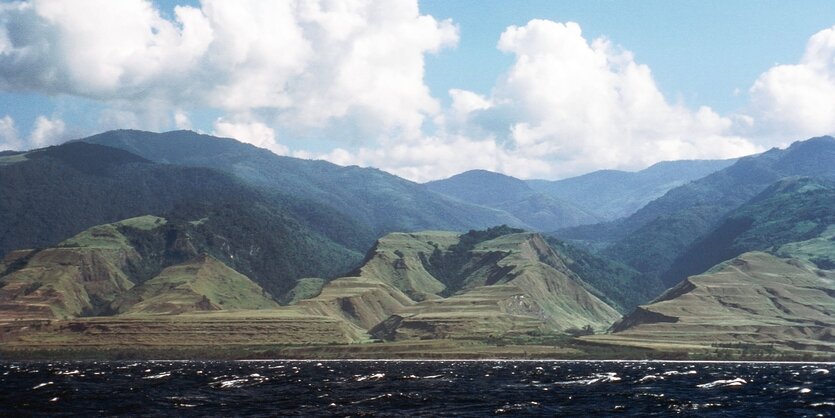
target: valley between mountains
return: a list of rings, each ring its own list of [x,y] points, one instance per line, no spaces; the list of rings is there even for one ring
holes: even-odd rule
[[[551,358],[835,360],[835,138],[813,138],[736,160],[663,162],[635,173],[607,170],[559,181],[524,180],[486,171],[473,171],[421,185],[378,170],[281,156],[234,140],[181,131],[162,133],[119,130],[33,151],[0,153],[0,357],[9,358]]]

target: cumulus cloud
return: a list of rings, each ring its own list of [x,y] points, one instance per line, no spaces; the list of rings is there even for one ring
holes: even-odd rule
[[[176,6],[171,17],[162,15],[149,0],[34,0],[0,3],[0,89],[82,97],[105,104],[99,118],[100,128],[191,129],[194,109],[216,110],[213,132],[255,144],[281,154],[326,158],[338,163],[376,166],[415,180],[434,179],[472,168],[490,169],[521,177],[559,178],[602,168],[638,169],[661,160],[734,157],[760,151],[777,139],[762,140],[765,130],[793,138],[835,132],[835,26],[812,36],[800,63],[774,67],[762,75],[751,89],[752,105],[748,114],[722,116],[707,106],[693,107],[666,99],[653,79],[652,71],[628,51],[605,38],[587,39],[578,24],[536,20],[504,30],[496,45],[514,61],[488,93],[450,89],[450,106],[443,108],[424,82],[425,56],[456,46],[460,32],[453,22],[421,14],[416,0],[319,0],[287,2],[203,0],[198,7]],[[43,118],[28,137],[19,136],[11,118],[0,120],[0,143],[32,146],[58,140],[67,130],[60,120]],[[302,145],[305,138],[332,140],[335,150],[322,154],[289,149],[278,141]]]
[[[775,146],[787,141],[806,138],[812,136],[835,133],[835,26],[816,33],[808,40],[804,54],[797,64],[779,65],[772,67],[758,78],[750,90],[757,132],[771,139]]]
[[[0,151],[9,150],[20,150],[23,144],[20,140],[14,119],[10,115],[6,115],[2,118],[0,118]]]
[[[217,119],[214,123],[213,135],[232,138],[255,145],[255,146],[268,149],[279,155],[285,155],[289,152],[287,148],[277,142],[275,131],[264,123],[252,120],[246,117],[239,117],[234,120],[230,120],[222,118]]]
[[[191,7],[176,7],[174,11],[175,21],[167,21],[148,1],[130,0],[116,2],[107,0],[81,0],[72,2],[56,0],[38,0],[15,3],[3,10],[2,22],[7,42],[0,42],[0,83],[7,88],[72,94],[100,99],[138,97],[147,95],[183,80],[205,52],[211,40],[211,29],[201,11]]]
[[[60,143],[67,139],[64,136],[66,129],[64,121],[60,119],[50,119],[44,116],[38,116],[35,121],[30,135],[29,142],[34,148],[39,148]]]
[[[134,120],[144,126],[158,127],[163,120],[170,125],[174,109],[204,106],[220,109],[232,115],[247,113],[271,114],[268,119],[278,121],[277,127],[303,135],[310,130],[324,130],[334,122],[356,124],[360,136],[375,138],[383,136],[418,136],[424,119],[439,112],[439,105],[423,82],[424,55],[457,44],[458,30],[451,22],[420,14],[416,0],[381,0],[285,2],[204,0],[200,7],[176,6],[172,20],[164,18],[149,0],[82,0],[70,2],[62,0],[36,0],[8,4],[0,8],[0,87],[5,89],[67,94],[105,101],[115,109],[104,120]],[[134,107],[162,109],[159,113],[126,110]]]
[[[57,144],[66,140],[66,129],[65,122],[58,118],[51,118],[41,115],[36,118],[33,125],[27,141],[19,135],[15,120],[9,115],[5,115],[0,121],[0,151],[7,150],[23,150],[33,148],[39,148]]]
[[[376,167],[411,180],[421,182],[447,177],[472,169],[482,169],[513,174],[524,178],[535,177],[549,171],[548,163],[540,159],[521,156],[508,151],[491,138],[478,140],[458,135],[446,135],[442,137],[437,136],[423,137],[414,141],[391,143],[372,148],[362,148],[355,152],[350,152],[342,148],[338,148],[326,154],[313,155],[305,153],[295,155],[304,158],[320,158],[342,165],[355,165]]]
[[[733,135],[733,122],[707,107],[692,110],[683,105],[668,102],[658,88],[648,66],[636,62],[632,53],[616,46],[604,37],[588,41],[583,35],[579,25],[571,22],[563,24],[545,20],[533,20],[523,27],[510,26],[500,37],[497,47],[503,52],[513,54],[515,62],[495,88],[491,101],[497,104],[487,112],[500,120],[509,120],[509,139],[515,153],[521,157],[546,159],[551,162],[550,176],[555,177],[581,173],[598,167],[639,168],[660,160],[733,157],[757,152],[758,147],[742,137]]]
[[[192,130],[192,124],[188,113],[180,109],[177,109],[174,114],[174,122],[177,129],[186,130]]]
[[[514,56],[515,61],[492,90],[490,97],[459,89],[450,89],[451,107],[435,119],[441,130],[436,135],[418,140],[384,144],[375,149],[364,148],[352,154],[344,149],[321,156],[335,162],[377,166],[415,180],[434,179],[472,168],[491,169],[524,178],[538,177],[559,178],[603,168],[639,169],[663,160],[736,157],[757,152],[763,149],[736,133],[739,123],[704,106],[694,110],[680,104],[668,102],[658,88],[648,67],[637,62],[631,52],[616,46],[604,38],[587,41],[577,23],[560,23],[544,20],[532,20],[526,26],[508,26],[498,41],[498,49]]]

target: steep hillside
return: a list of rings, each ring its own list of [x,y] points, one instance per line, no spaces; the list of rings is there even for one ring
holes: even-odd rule
[[[111,305],[115,311],[128,314],[176,314],[194,311],[262,309],[276,308],[280,306],[259,286],[243,275],[233,270],[221,262],[208,255],[202,254],[184,263],[167,267],[157,276],[141,284],[118,296]]]
[[[0,318],[7,319],[44,318],[66,318],[103,313],[109,310],[109,305],[119,295],[134,286],[126,270],[129,263],[139,263],[142,257],[128,242],[127,238],[119,232],[119,228],[127,225],[138,228],[154,228],[165,223],[161,218],[146,217],[127,221],[123,223],[98,226],[85,231],[55,247],[31,252],[20,259],[0,277]]]
[[[399,290],[380,281],[361,278],[347,277],[332,281],[325,286],[320,294],[311,299],[300,300],[296,305],[300,309],[313,315],[318,315],[327,317],[340,318],[355,324],[362,329],[369,330],[386,319],[394,313],[402,311],[405,307],[413,305],[413,301]]]
[[[660,280],[642,273],[631,267],[616,261],[595,254],[551,237],[545,237],[548,243],[568,269],[591,286],[590,290],[593,294],[624,314],[629,312],[639,305],[649,301],[666,289]]]
[[[771,186],[747,203],[734,210],[711,232],[694,243],[674,262],[669,270],[662,275],[662,279],[669,287],[689,276],[706,270],[712,266],[746,252],[757,250],[768,250],[792,242],[809,240],[818,236],[835,224],[835,186],[831,183],[809,178],[787,178]]]
[[[609,221],[631,215],[650,202],[664,195],[667,191],[730,166],[736,160],[685,160],[679,161],[661,162],[643,170],[635,172],[629,172],[614,170],[602,170],[575,177],[556,181],[538,180],[525,181],[531,188],[555,199],[572,203],[604,221]]]
[[[640,307],[613,327],[614,334],[599,339],[635,345],[656,345],[673,344],[709,347],[713,344],[750,344],[749,350],[805,350],[832,353],[835,348],[835,271],[818,269],[812,264],[794,259],[784,259],[760,252],[750,252],[720,264],[703,274],[690,277],[665,293],[653,302]]]
[[[363,251],[379,236],[387,232],[432,229],[459,230],[503,224],[523,224],[519,220],[503,212],[450,199],[429,191],[423,186],[372,168],[343,167],[323,161],[307,160],[278,156],[266,150],[226,138],[218,138],[187,131],[178,131],[159,134],[139,131],[121,130],[112,131],[86,138],[81,141],[121,148],[153,161],[191,166],[215,168],[232,174],[283,201],[285,209],[304,221],[307,226],[352,249]]]
[[[599,222],[598,218],[572,204],[533,190],[526,182],[506,175],[482,170],[472,170],[446,179],[425,183],[429,190],[467,202],[508,212],[526,224],[539,231],[550,231],[561,228]]]
[[[146,214],[162,215],[183,225],[205,218],[208,222],[195,222],[190,228],[206,251],[262,284],[272,293],[285,292],[300,277],[332,277],[349,269],[362,259],[360,254],[349,250],[305,226],[273,199],[227,174],[211,169],[158,164],[118,149],[80,142],[75,142],[16,155],[20,159],[0,167],[0,220],[0,252],[7,254],[16,249],[49,247],[90,227]],[[142,233],[134,232],[137,245],[151,239],[158,250],[165,247],[166,238],[161,231],[141,238]],[[146,265],[153,264],[152,273],[160,272],[159,256],[143,260]],[[196,252],[182,255],[191,258]],[[185,257],[170,262],[183,262]]]
[[[187,212],[196,217],[187,220],[200,219],[210,212],[226,211],[236,222],[249,224],[256,230],[265,228],[281,235],[271,239],[306,242],[307,249],[319,251],[305,255],[316,254],[323,259],[317,262],[283,259],[286,265],[308,271],[307,275],[328,277],[347,268],[359,259],[357,255],[304,226],[288,211],[283,209],[275,201],[227,174],[206,168],[183,167],[154,163],[119,149],[78,142],[13,155],[16,160],[0,166],[0,228],[0,255],[21,248],[36,248],[50,246],[93,226],[141,215]],[[352,262],[331,262],[348,256]],[[260,219],[244,220],[247,212]],[[287,271],[295,278],[300,277],[297,272]],[[268,218],[265,224],[254,226]]]
[[[450,233],[433,232],[409,234],[391,234],[380,239],[377,244],[369,253],[363,266],[355,272],[356,276],[381,281],[401,290],[415,300],[423,301],[418,310],[429,309],[450,304],[477,289],[495,313],[500,313],[501,301],[507,299],[505,284],[513,287],[512,297],[518,294],[530,299],[533,312],[552,329],[562,330],[587,326],[599,328],[617,318],[617,312],[586,289],[591,287],[580,280],[538,234],[519,232],[506,227],[498,227],[484,231],[474,231],[461,235]],[[451,297],[442,301],[438,297]],[[488,297],[493,291],[496,295]]]
[[[740,159],[735,164],[703,178],[671,190],[662,197],[651,202],[634,214],[622,220],[606,224],[593,225],[558,231],[555,235],[563,239],[603,241],[614,243],[602,253],[633,267],[644,273],[657,277],[670,268],[672,264],[695,240],[711,231],[729,212],[745,203],[782,178],[794,176],[804,176],[826,179],[835,178],[835,139],[831,137],[820,137],[794,143],[785,150],[773,149],[765,153]]]
[[[5,258],[7,267],[0,276],[0,317],[69,317],[108,314],[124,311],[173,313],[188,310],[189,298],[197,298],[206,310],[221,307],[228,302],[228,309],[257,308],[272,306],[264,301],[292,289],[298,279],[315,273],[345,271],[355,262],[355,256],[333,244],[329,246],[298,230],[297,226],[266,208],[247,202],[231,203],[222,206],[196,207],[180,207],[176,214],[166,218],[146,216],[93,227],[55,246],[41,250],[12,252]],[[116,300],[135,285],[139,285],[127,299]],[[248,276],[258,283],[244,286]],[[130,307],[143,301],[136,309]],[[204,304],[201,296],[209,297]],[[178,307],[175,301],[184,300]]]

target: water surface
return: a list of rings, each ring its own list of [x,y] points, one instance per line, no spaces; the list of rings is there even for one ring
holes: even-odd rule
[[[487,415],[601,415],[642,416],[680,414],[684,416],[835,416],[835,364],[760,363],[606,362],[510,361],[143,361],[139,362],[0,362],[0,416],[29,415],[132,415],[167,416],[376,415],[482,416]]]

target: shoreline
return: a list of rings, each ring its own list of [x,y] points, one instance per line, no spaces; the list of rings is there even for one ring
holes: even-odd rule
[[[542,346],[507,346],[500,352],[425,350],[418,352],[392,352],[385,355],[380,352],[386,350],[370,350],[365,344],[358,346],[347,346],[241,347],[183,348],[161,347],[138,349],[102,348],[34,348],[0,349],[0,361],[139,361],[162,362],[217,361],[259,362],[268,361],[331,362],[544,362],[592,362],[599,363],[644,362],[703,364],[714,363],[785,364],[812,364],[835,365],[835,356],[784,353],[774,358],[720,352],[720,357],[712,353],[658,352],[642,352],[642,356],[617,356],[617,349],[612,349],[607,355],[593,356],[586,353],[544,352]]]

